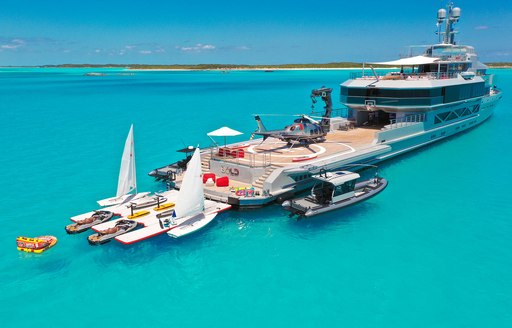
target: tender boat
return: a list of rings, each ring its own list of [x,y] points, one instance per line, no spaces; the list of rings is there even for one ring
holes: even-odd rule
[[[137,226],[138,222],[131,220],[124,219],[117,222],[114,227],[99,231],[95,234],[88,236],[88,240],[91,245],[99,245],[108,242],[113,238],[120,235],[128,232],[132,230]]]
[[[33,238],[20,236],[16,239],[17,245],[17,249],[20,251],[37,253],[41,253],[54,246],[57,242],[57,238],[53,236],[41,236]]]
[[[285,209],[291,212],[291,216],[296,215],[308,217],[334,210],[347,207],[368,199],[376,195],[385,189],[388,184],[387,180],[377,175],[374,178],[360,182],[356,182],[361,176],[357,173],[346,171],[329,172],[323,171],[321,174],[311,176],[317,182],[311,190],[311,194],[307,196],[283,202],[282,205]]]
[[[115,214],[110,211],[99,210],[94,212],[91,216],[82,220],[75,221],[76,223],[66,226],[65,229],[68,234],[80,233],[88,229],[93,226],[107,221],[111,219]]]

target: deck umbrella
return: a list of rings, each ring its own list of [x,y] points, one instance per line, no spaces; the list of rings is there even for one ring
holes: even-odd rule
[[[212,131],[206,134],[210,137],[224,137],[225,145],[226,147],[226,138],[232,136],[237,136],[242,134],[244,133],[235,130],[225,126],[213,131]]]

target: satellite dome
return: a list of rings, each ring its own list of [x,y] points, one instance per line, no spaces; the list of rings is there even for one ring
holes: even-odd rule
[[[438,13],[437,15],[438,19],[442,20],[446,18],[446,10],[444,9],[440,9],[439,8]]]
[[[456,7],[452,9],[452,14],[451,12],[452,17],[458,19],[460,17],[461,13],[461,9],[458,7]]]

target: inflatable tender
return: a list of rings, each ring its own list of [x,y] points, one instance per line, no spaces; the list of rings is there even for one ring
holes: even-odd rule
[[[114,213],[109,211],[95,211],[91,217],[81,220],[80,220],[73,224],[66,226],[65,229],[68,234],[73,234],[82,232],[88,229],[93,226],[107,221],[111,219],[114,215]]]
[[[41,236],[33,238],[25,237],[21,236],[16,239],[17,245],[17,249],[20,251],[37,253],[41,253],[45,251],[53,246],[57,243],[57,238],[53,236]]]

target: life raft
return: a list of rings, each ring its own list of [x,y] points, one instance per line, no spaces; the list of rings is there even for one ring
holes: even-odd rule
[[[33,238],[25,237],[21,236],[16,239],[17,245],[17,249],[20,251],[37,253],[41,253],[45,251],[53,246],[57,243],[57,238],[53,236],[41,236]]]

